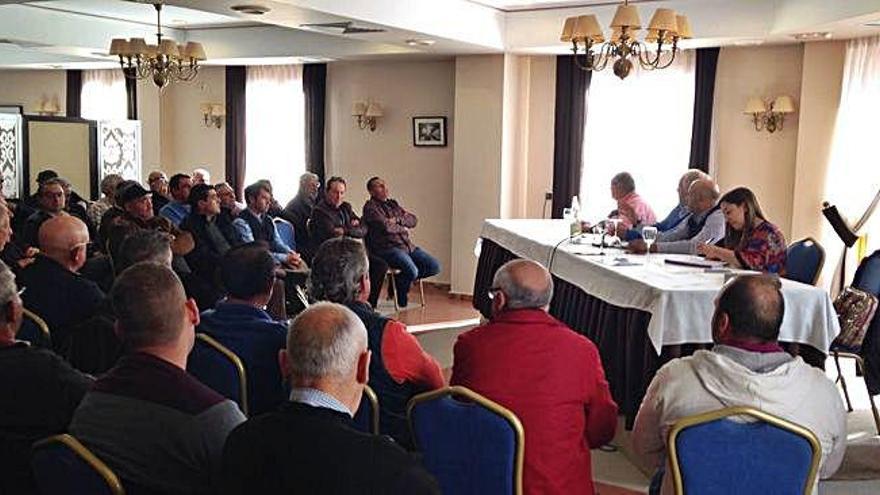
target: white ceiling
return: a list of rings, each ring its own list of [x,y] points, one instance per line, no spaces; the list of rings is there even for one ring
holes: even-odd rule
[[[597,14],[604,25],[608,25],[618,2],[606,0],[167,0],[163,12],[163,34],[180,42],[192,40],[204,43],[211,63],[276,63],[284,61],[358,59],[380,57],[416,58],[486,53],[566,53],[569,47],[557,40],[565,17],[584,14]],[[119,0],[58,0],[50,1],[0,0],[0,37],[13,43],[0,44],[0,67],[115,66],[115,61],[102,55],[113,37],[155,38],[155,12],[151,4]],[[639,6],[643,22],[648,20],[655,7],[667,7],[689,15],[696,37],[687,44],[691,47],[748,43],[794,43],[794,33],[828,30],[837,38],[880,34],[880,27],[865,27],[867,22],[880,20],[880,0],[630,0]],[[380,33],[344,35],[339,30],[303,28],[302,24],[350,21],[356,26],[385,29]],[[230,10],[231,5],[255,2],[271,10],[264,16],[245,15]],[[409,46],[407,39],[429,39],[436,42],[430,46]]]

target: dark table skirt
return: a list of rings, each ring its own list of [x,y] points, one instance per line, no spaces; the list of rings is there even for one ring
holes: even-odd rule
[[[612,394],[626,420],[627,428],[631,427],[646,389],[657,370],[671,359],[692,354],[695,350],[710,348],[712,344],[692,344],[664,346],[659,357],[648,338],[647,329],[651,317],[650,313],[638,309],[622,308],[603,301],[585,292],[578,287],[554,275],[555,292],[550,308],[550,314],[593,341],[599,350]],[[473,305],[486,318],[491,317],[491,303],[487,295],[496,270],[505,263],[519,257],[491,240],[483,239],[474,285]],[[825,354],[807,345],[782,343],[790,353],[801,355],[809,364],[824,368]]]

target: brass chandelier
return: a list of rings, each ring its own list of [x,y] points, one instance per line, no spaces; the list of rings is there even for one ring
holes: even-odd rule
[[[194,80],[198,73],[199,62],[206,60],[205,50],[201,44],[196,42],[188,42],[184,45],[179,45],[172,39],[163,38],[161,26],[161,13],[162,3],[160,1],[153,4],[156,10],[157,18],[157,41],[155,45],[147,44],[143,38],[119,39],[112,39],[109,54],[118,56],[120,65],[126,77],[140,80],[150,78],[160,90],[173,82]]]
[[[677,14],[672,9],[658,8],[652,17],[643,42],[635,38],[636,31],[642,28],[637,8],[624,0],[624,4],[618,6],[611,24],[612,34],[607,42],[595,14],[566,18],[561,37],[561,42],[571,42],[575,61],[579,68],[588,71],[602,71],[612,59],[612,67],[615,75],[622,79],[628,77],[636,61],[643,69],[650,70],[667,68],[672,64],[679,49],[679,40],[692,38],[692,33],[687,16]],[[656,48],[652,50],[650,46],[655,44]]]

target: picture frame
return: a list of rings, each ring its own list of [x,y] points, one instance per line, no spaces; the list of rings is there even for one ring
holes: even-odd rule
[[[447,118],[444,116],[421,116],[417,117],[413,117],[413,145],[417,147],[443,147],[447,146]]]

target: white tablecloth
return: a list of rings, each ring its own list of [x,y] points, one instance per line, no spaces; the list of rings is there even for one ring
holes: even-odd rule
[[[709,273],[705,269],[667,264],[666,259],[706,262],[699,257],[683,255],[651,254],[649,258],[644,255],[629,255],[618,249],[607,249],[603,252],[589,243],[577,244],[565,241],[561,243],[553,256],[551,271],[554,275],[577,286],[589,294],[615,306],[642,310],[652,314],[648,328],[649,337],[658,355],[663,346],[690,343],[711,343],[711,316],[714,310],[714,300],[724,281],[724,273]],[[785,313],[780,333],[781,341],[807,344],[825,353],[840,330],[830,297],[824,290],[794,281],[782,279]],[[491,240],[520,257],[535,260],[547,266],[554,248],[561,241],[568,238],[569,224],[563,220],[485,220],[480,237]]]

